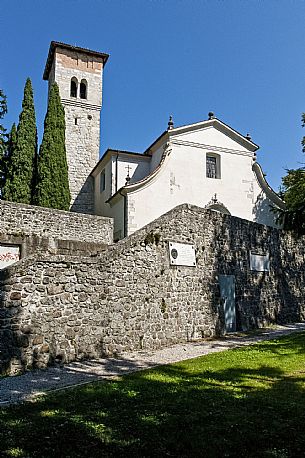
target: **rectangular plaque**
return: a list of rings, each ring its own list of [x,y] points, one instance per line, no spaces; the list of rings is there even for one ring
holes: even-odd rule
[[[269,272],[270,268],[269,254],[267,255],[260,255],[253,253],[250,252],[250,270],[263,272],[264,271]]]
[[[20,260],[20,247],[17,245],[6,245],[0,244],[0,269],[2,269]]]
[[[181,243],[169,242],[169,256],[171,265],[184,266],[196,267],[196,261],[195,250],[194,245],[186,244]]]

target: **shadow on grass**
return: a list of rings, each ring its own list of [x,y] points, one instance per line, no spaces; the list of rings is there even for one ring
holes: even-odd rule
[[[146,457],[154,456],[191,457],[304,457],[305,449],[304,425],[305,421],[305,387],[304,361],[305,337],[303,333],[276,342],[265,342],[255,346],[212,355],[198,359],[126,376],[116,382],[95,383],[47,397],[36,402],[0,410],[0,449],[3,456],[38,457],[94,457],[123,456]]]
[[[73,362],[66,366],[53,366],[49,368],[46,373],[44,370],[37,370],[29,371],[24,374],[12,377],[0,377],[0,407],[12,403],[34,399],[39,394],[53,390],[59,390],[69,386],[86,384],[98,380],[105,380],[128,373],[150,368],[154,367],[158,364],[153,361],[144,362],[142,363],[135,360],[122,357],[116,358],[105,358],[97,360],[90,360],[78,362]],[[101,367],[103,370],[101,374]]]

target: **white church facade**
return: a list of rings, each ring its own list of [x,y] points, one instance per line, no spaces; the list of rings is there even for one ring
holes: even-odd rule
[[[210,113],[207,120],[175,128],[171,118],[168,127],[142,154],[133,152],[108,149],[99,161],[100,110],[102,105],[102,74],[109,55],[52,41],[44,75],[50,84],[57,81],[66,115],[66,145],[71,193],[72,197],[71,210],[111,217],[114,219],[114,239],[118,240],[129,235],[178,205],[188,203],[218,211],[252,221],[272,226],[276,225],[272,206],[284,208],[284,203],[268,184],[256,159],[257,146],[248,135],[244,136]]]

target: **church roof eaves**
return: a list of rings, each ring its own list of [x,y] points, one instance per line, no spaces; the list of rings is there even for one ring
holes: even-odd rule
[[[143,153],[127,151],[123,150],[119,150],[110,148],[108,148],[92,170],[90,174],[90,175],[94,175],[94,173],[104,159],[108,156],[112,154],[116,154],[120,156],[124,155],[129,156],[134,156],[138,157],[140,156],[144,158],[144,159],[148,159],[146,155],[145,157]]]
[[[148,184],[157,176],[163,167],[172,149],[165,147],[162,154],[160,161],[157,167],[146,176],[143,178],[133,183],[131,183],[122,187],[105,202],[110,203],[115,201],[119,196],[123,196],[130,192],[137,190],[138,188]]]
[[[190,130],[195,130],[201,127],[213,126],[217,129],[217,126],[221,128],[228,133],[228,135],[237,141],[242,144],[253,152],[259,149],[259,146],[231,127],[227,124],[217,118],[213,118],[208,120],[204,120],[193,124],[185,125],[174,128],[169,131],[173,135],[189,131]]]
[[[151,150],[162,138],[167,135],[169,131],[167,130],[166,130],[145,150],[143,154],[146,156],[147,155],[151,155]]]
[[[47,59],[45,69],[43,74],[43,78],[44,80],[48,80],[48,78],[52,63],[56,47],[57,48],[61,48],[83,53],[89,55],[97,57],[102,57],[104,65],[105,65],[109,57],[109,54],[96,51],[85,48],[75,46],[71,45],[61,42],[51,41]]]
[[[165,131],[145,150],[143,154],[147,155],[151,153],[151,149],[162,139],[166,137],[166,135],[170,136],[197,129],[203,127],[214,126],[215,128],[220,127],[225,131],[238,142],[241,143],[253,152],[259,149],[259,146],[231,127],[222,121],[216,118],[213,118],[208,120],[204,120],[196,123],[179,126]]]

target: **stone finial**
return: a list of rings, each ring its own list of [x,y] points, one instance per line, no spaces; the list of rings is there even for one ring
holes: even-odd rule
[[[248,134],[244,137],[248,140],[251,141],[251,137],[249,133],[246,133]]]
[[[174,128],[174,124],[172,115],[170,115],[169,118],[168,125],[168,129],[166,130],[172,130]]]
[[[213,198],[212,196],[211,202],[214,204],[218,203],[217,195],[216,192]]]
[[[208,114],[208,119],[210,120],[215,118],[214,112],[211,112],[211,110]]]

